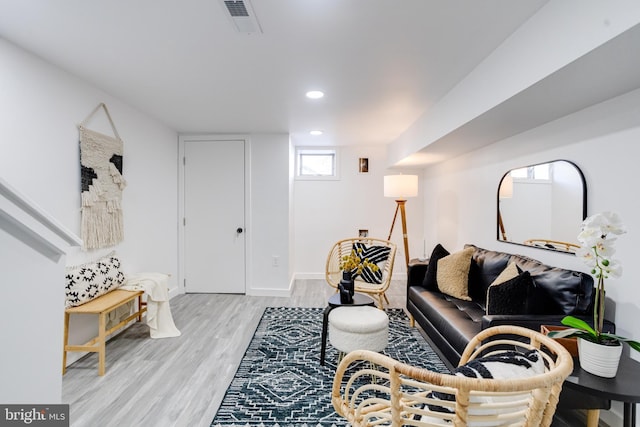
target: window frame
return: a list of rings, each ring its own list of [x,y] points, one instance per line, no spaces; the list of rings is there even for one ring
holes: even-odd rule
[[[339,172],[340,156],[339,151],[337,147],[314,147],[300,146],[295,148],[295,174],[294,178],[297,180],[318,181],[327,180],[339,180],[340,178]],[[333,155],[333,175],[302,175],[301,173],[302,159],[304,155],[317,155],[320,154],[328,154]]]
[[[516,177],[512,175],[513,182],[525,183],[538,184],[549,184],[553,183],[553,168],[550,164],[548,172],[550,177],[546,178],[536,178],[534,169],[538,165],[529,166],[515,169],[515,170],[526,169],[527,173],[527,177]]]

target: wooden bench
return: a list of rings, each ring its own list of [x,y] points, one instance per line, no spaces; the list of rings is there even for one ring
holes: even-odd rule
[[[93,352],[97,352],[99,361],[98,366],[98,375],[103,376],[105,373],[105,346],[107,336],[118,329],[124,326],[132,320],[137,317],[137,321],[141,321],[143,313],[147,311],[146,303],[142,301],[143,291],[129,291],[116,289],[90,301],[78,306],[69,308],[65,310],[64,328],[64,337],[62,371],[64,376],[66,370],[67,352],[72,351]],[[98,314],[98,336],[81,345],[68,345],[68,334],[70,314]],[[137,298],[137,304],[136,311],[113,327],[106,329],[107,317],[110,312]]]

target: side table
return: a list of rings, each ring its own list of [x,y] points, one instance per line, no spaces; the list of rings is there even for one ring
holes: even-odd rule
[[[349,304],[342,304],[340,301],[340,294],[336,293],[329,298],[327,307],[325,308],[323,316],[323,321],[321,343],[321,347],[320,364],[324,366],[324,362],[326,351],[326,343],[328,327],[328,318],[329,314],[334,308],[342,306],[348,307],[363,306],[375,306],[375,301],[370,297],[366,295],[358,293],[354,293],[353,299],[353,303]]]
[[[595,396],[602,397],[609,400],[620,401],[624,403],[624,412],[623,427],[633,427],[636,423],[636,403],[640,403],[640,363],[631,358],[628,354],[623,354],[621,358],[617,374],[615,378],[604,378],[593,375],[585,371],[580,367],[578,358],[574,358],[574,369],[572,373],[565,381],[563,387],[580,391]],[[597,425],[597,419],[595,419],[595,425]]]

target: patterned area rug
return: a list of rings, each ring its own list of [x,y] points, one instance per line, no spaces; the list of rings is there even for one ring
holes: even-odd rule
[[[323,308],[266,308],[261,320],[211,426],[288,427],[347,426],[346,421],[334,412],[330,396],[338,355],[328,342],[324,366],[320,366],[320,354]],[[410,329],[407,317],[401,309],[388,309],[389,320],[389,344],[383,353],[403,362],[441,372],[449,372],[415,327]]]

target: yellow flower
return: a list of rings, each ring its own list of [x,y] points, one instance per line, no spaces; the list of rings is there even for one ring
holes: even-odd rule
[[[364,268],[368,268],[373,271],[378,271],[379,267],[375,264],[370,262],[368,258],[362,259],[357,255],[362,253],[362,249],[358,248],[356,252],[353,248],[349,255],[346,255],[341,258],[340,269],[347,271],[352,271],[356,275],[361,274]]]

